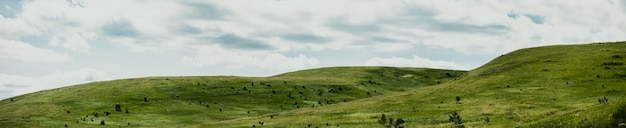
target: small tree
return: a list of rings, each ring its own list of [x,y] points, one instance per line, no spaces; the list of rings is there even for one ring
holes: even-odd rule
[[[103,120],[101,120],[100,125],[105,125],[105,121]]]
[[[144,102],[148,102],[148,101],[147,97],[144,97]]]
[[[460,103],[461,98],[459,97],[461,96],[456,96],[456,99],[455,97],[457,104]]]

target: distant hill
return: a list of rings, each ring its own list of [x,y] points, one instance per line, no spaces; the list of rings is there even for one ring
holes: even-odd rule
[[[448,82],[465,73],[465,71],[413,68],[377,67],[332,67],[328,68],[313,69],[288,73],[270,77],[203,76],[171,77],[149,77],[97,82],[42,91],[14,97],[0,101],[0,126],[5,127],[71,127],[92,127],[99,126],[103,120],[105,127],[118,127],[118,125],[126,127],[188,127],[209,122],[214,122],[262,116],[275,115],[281,112],[300,110],[345,103],[360,99],[410,90]]]

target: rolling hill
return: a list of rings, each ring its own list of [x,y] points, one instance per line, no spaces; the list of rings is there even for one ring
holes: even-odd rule
[[[270,77],[203,76],[173,77],[150,77],[97,82],[42,91],[11,98],[0,101],[0,126],[7,127],[61,127],[67,125],[71,127],[90,127],[99,126],[103,120],[105,126],[116,127],[120,125],[134,127],[185,127],[204,123],[275,114],[279,112],[339,104],[365,98],[420,88],[450,81],[466,71],[411,68],[377,67],[331,67],[293,72]]]
[[[522,49],[503,55],[476,69],[467,72],[448,70],[413,68],[375,67],[334,67],[299,71],[268,77],[200,76],[190,77],[151,77],[98,82],[49,90],[23,95],[0,101],[0,125],[11,127],[61,127],[66,124],[70,127],[91,127],[99,125],[101,120],[106,122],[105,127],[118,127],[117,123],[125,127],[391,127],[395,125],[407,127],[450,127],[455,126],[476,127],[624,127],[626,120],[626,66],[626,42],[547,46]],[[116,111],[115,104],[120,104],[120,110]],[[452,124],[451,119],[458,122]]]

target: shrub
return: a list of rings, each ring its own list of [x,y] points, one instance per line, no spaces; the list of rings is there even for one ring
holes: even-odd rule
[[[605,96],[602,98],[598,98],[598,101],[601,105],[603,103],[607,103],[608,102],[608,98]]]
[[[144,97],[144,102],[148,102],[148,101],[147,97]]]
[[[115,105],[115,111],[117,112],[121,112],[122,111],[121,108],[120,104],[118,103],[116,104]]]
[[[626,105],[622,105],[616,112],[612,114],[611,119],[611,123],[610,121],[611,126],[616,127],[624,127],[626,126],[622,126],[626,123]]]
[[[449,121],[452,122],[453,122],[453,127],[458,128],[464,128],[464,124],[463,126],[462,122],[463,124],[462,119],[459,114],[455,111],[452,115],[449,116]]]
[[[404,126],[402,125],[406,122],[401,118],[398,118],[394,125],[395,128],[403,128]]]
[[[105,121],[103,120],[101,120],[100,125],[105,125]]]
[[[459,97],[461,96],[456,96],[455,99],[457,103],[460,103],[461,98]]]
[[[384,124],[386,123],[387,119],[385,115],[386,114],[382,114],[380,120],[379,118],[378,123],[385,125]]]

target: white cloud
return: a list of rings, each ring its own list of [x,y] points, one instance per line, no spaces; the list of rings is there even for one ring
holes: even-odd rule
[[[435,60],[424,58],[414,55],[413,58],[392,57],[388,58],[383,58],[375,57],[370,59],[365,62],[365,65],[372,66],[386,66],[407,67],[424,67],[429,68],[450,69],[465,70],[469,70],[468,67],[454,62]]]
[[[22,35],[36,35],[40,34],[39,30],[32,26],[28,25],[29,24],[23,21],[24,20],[16,19],[8,19],[2,16],[0,16],[0,31],[0,39],[17,39]]]
[[[96,69],[86,68],[82,68],[82,69],[51,73],[43,76],[37,77],[26,76],[11,74],[0,73],[0,91],[5,92],[9,92],[12,94],[6,94],[0,95],[0,99],[6,98],[10,96],[20,95],[22,94],[29,93],[41,90],[56,88],[65,86],[96,81],[106,80],[109,79],[107,73]]]
[[[254,67],[266,69],[273,69],[282,71],[289,70],[306,68],[314,66],[320,62],[315,58],[309,57],[305,55],[301,54],[295,57],[289,57],[279,53],[260,51],[227,50],[219,47],[216,45],[211,46],[202,46],[196,48],[196,55],[190,57],[186,56],[182,59],[182,63],[187,65],[191,65],[200,67],[205,66],[211,66],[220,67],[235,68]]]
[[[38,48],[31,45],[23,42],[10,40],[0,39],[0,58],[7,59],[11,59],[24,61],[31,62],[66,62],[72,59],[67,55],[55,52],[49,49]]]

